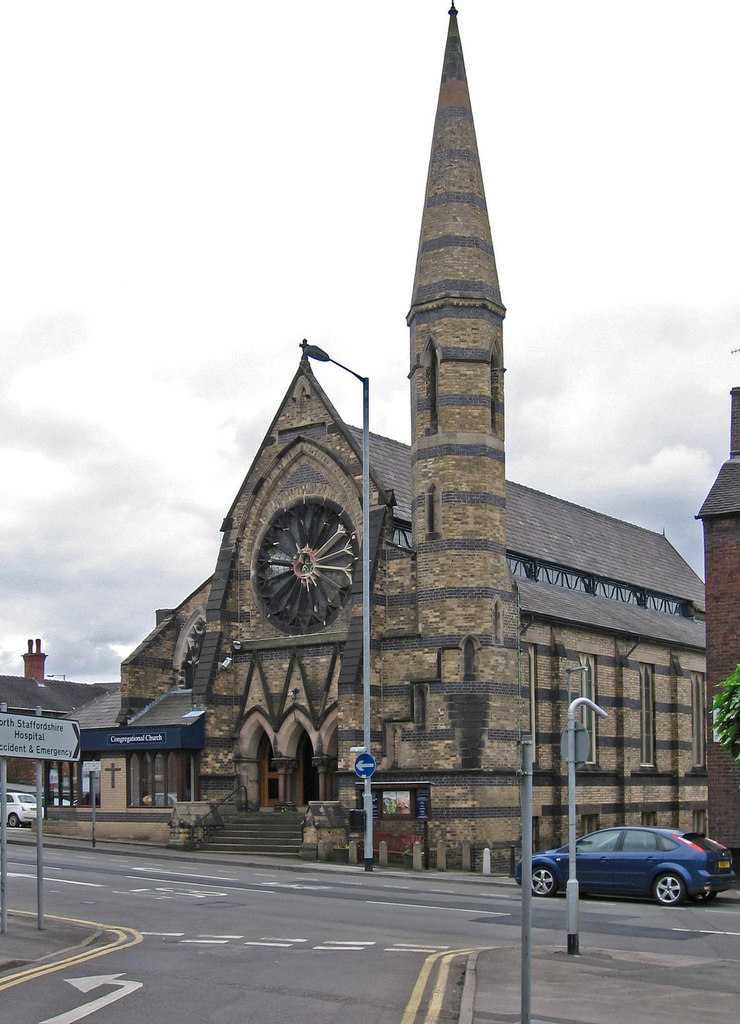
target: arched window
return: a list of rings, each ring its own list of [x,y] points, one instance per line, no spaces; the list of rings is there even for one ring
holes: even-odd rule
[[[437,489],[433,483],[427,489],[427,534],[436,534],[437,530]]]
[[[504,640],[503,613],[502,605],[500,599],[496,598],[493,605],[492,622],[492,637],[494,645],[503,645]]]
[[[490,410],[492,431],[500,436],[503,436],[503,372],[501,354],[499,348],[495,346],[492,354],[490,366],[490,383],[491,401]]]
[[[198,775],[198,757],[187,751],[171,751],[167,753],[130,752],[127,762],[128,805],[134,807],[161,807],[172,806],[176,800],[183,801],[197,800],[199,796]]]
[[[142,758],[141,771],[141,804],[145,806],[149,806],[153,805],[154,791],[153,764],[153,759],[151,754],[145,753]]]
[[[430,432],[436,433],[438,429],[439,403],[439,374],[437,353],[430,344],[429,355],[429,361],[427,373],[427,385],[429,409]]]
[[[413,712],[414,724],[417,729],[425,729],[427,716],[427,689],[426,684],[415,684],[413,688]]]
[[[475,642],[470,637],[464,641],[463,648],[463,679],[467,681],[476,679],[476,670],[477,654]]]
[[[128,774],[129,796],[128,802],[130,806],[140,806],[141,773],[140,756],[138,753],[133,753],[129,756],[128,767]]]

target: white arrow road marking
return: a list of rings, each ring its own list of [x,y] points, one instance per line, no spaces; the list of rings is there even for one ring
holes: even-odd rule
[[[112,985],[117,986],[117,990],[72,1010],[41,1022],[39,1024],[71,1024],[85,1017],[135,991],[143,986],[143,982],[129,981],[121,981],[122,974],[114,974],[71,979],[64,979],[80,991],[85,993],[104,985]]]

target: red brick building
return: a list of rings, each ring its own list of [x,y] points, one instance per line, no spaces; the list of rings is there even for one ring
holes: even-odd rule
[[[740,658],[740,386],[731,391],[731,443],[730,458],[724,464],[698,515],[704,527],[707,651],[707,701],[709,725],[709,739],[707,751],[709,828],[724,841],[740,854],[740,767],[726,750],[713,740],[711,728],[711,707],[718,684],[733,672]]]

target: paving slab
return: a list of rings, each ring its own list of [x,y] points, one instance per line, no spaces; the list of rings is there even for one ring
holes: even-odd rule
[[[532,949],[530,1012],[529,1024],[607,1024],[641,1022],[648,1024],[674,1024],[685,1021],[722,1022],[737,1020],[740,991],[740,974],[737,962],[670,955],[595,950],[573,957],[561,948],[543,946]],[[458,1024],[518,1024],[522,1021],[521,950],[519,946],[498,946],[469,956]]]

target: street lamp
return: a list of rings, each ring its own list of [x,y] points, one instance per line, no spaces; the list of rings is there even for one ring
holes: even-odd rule
[[[569,869],[566,889],[567,909],[567,953],[576,956],[579,952],[578,921],[578,909],[579,887],[576,870],[576,810],[575,787],[576,751],[575,713],[577,708],[584,704],[601,717],[607,717],[607,713],[593,701],[586,697],[579,697],[570,702],[570,672],[587,671],[588,666],[581,666],[567,670],[568,690],[567,752],[568,788]]]
[[[363,697],[364,747],[366,753],[370,753],[370,564],[369,556],[370,542],[369,511],[369,378],[364,377],[333,359],[321,347],[310,344],[304,339],[300,346],[305,356],[318,361],[331,363],[346,371],[362,383],[363,393],[363,442],[362,465],[362,604],[363,626]],[[364,782],[365,836],[364,845],[364,865],[366,871],[373,871],[373,826],[371,776],[365,775]]]

